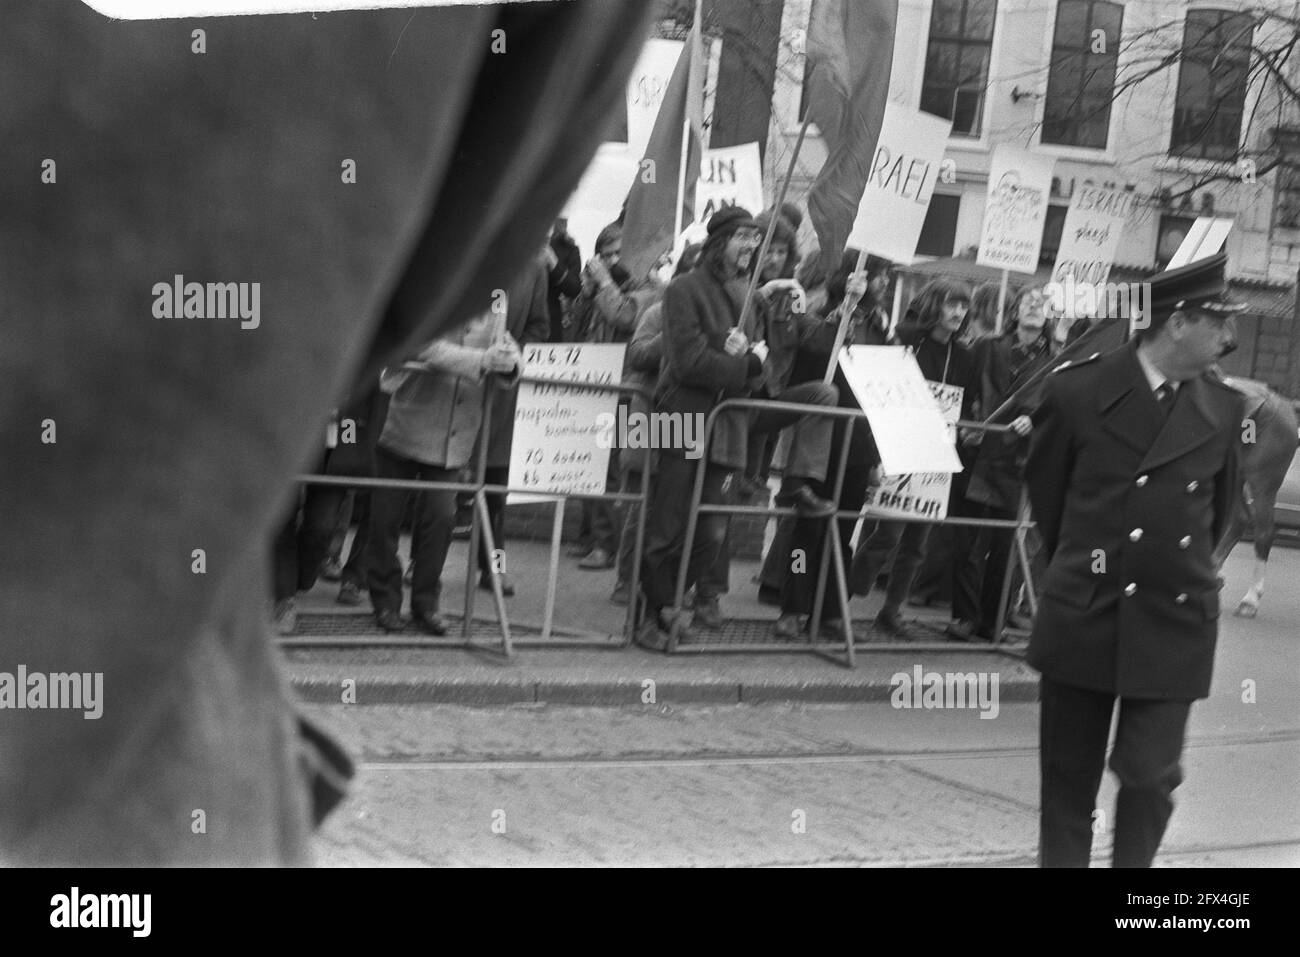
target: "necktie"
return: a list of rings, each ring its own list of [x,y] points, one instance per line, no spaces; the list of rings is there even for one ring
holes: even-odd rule
[[[1163,415],[1167,418],[1173,406],[1176,395],[1176,391],[1170,382],[1164,382],[1156,389],[1155,396],[1161,408]]]

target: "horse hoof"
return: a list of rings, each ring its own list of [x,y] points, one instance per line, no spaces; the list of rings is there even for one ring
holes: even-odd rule
[[[1241,602],[1235,612],[1236,616],[1240,617],[1253,619],[1257,616],[1258,606],[1247,602]]]

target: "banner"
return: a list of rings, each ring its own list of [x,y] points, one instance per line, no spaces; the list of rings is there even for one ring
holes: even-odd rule
[[[521,383],[516,408],[508,483],[512,488],[528,488],[537,492],[604,493],[610,449],[597,446],[598,418],[603,414],[614,415],[620,395],[615,391],[585,388],[581,384],[620,384],[626,344],[537,343],[524,346],[524,375],[544,377],[557,383]],[[510,494],[509,504],[539,500],[532,497]]]
[[[627,92],[628,136],[628,155],[638,161],[645,153],[663,97],[684,45],[681,41],[650,39],[645,44],[628,82]],[[619,206],[613,209],[609,217],[610,222],[616,218],[624,197],[620,197]]]
[[[628,156],[626,145],[619,143],[604,143],[598,149],[596,154],[564,208],[564,214],[568,219],[568,233],[577,243],[584,263],[595,254],[594,245],[600,230],[616,219],[628,192],[628,185],[636,174],[638,167],[636,160]]]
[[[946,517],[952,477],[950,472],[923,472],[894,476],[885,476],[880,486],[870,490],[864,505],[888,517],[941,519]],[[949,441],[955,445],[957,435],[956,424],[959,419],[964,391],[963,387],[927,381],[943,419],[948,425]]]
[[[724,206],[739,206],[757,216],[764,208],[762,169],[758,142],[706,150],[703,155],[695,195],[696,221],[705,225],[712,215]]]
[[[1136,193],[1085,185],[1075,189],[1065,217],[1061,239],[1052,276],[1052,282],[1063,282],[1071,278],[1077,283],[1101,284],[1107,281],[1123,231],[1136,205]]]
[[[928,208],[938,179],[951,127],[951,121],[890,102],[886,104],[882,127],[866,187],[848,241],[849,246],[904,264],[912,262]]]
[[[977,260],[977,264],[1033,274],[1037,269],[1055,159],[999,144],[994,150],[991,158],[986,205]]]
[[[958,472],[963,470],[943,415],[912,354],[902,346],[852,346],[840,353],[840,365],[859,405],[867,415],[882,462],[882,471],[889,475],[923,472]]]

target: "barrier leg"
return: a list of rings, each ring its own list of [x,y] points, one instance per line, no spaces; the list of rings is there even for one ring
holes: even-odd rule
[[[541,638],[546,641],[551,637],[555,603],[555,597],[558,585],[558,569],[564,517],[564,510],[567,499],[555,499],[553,519],[548,577],[548,588],[545,603],[543,623]]]
[[[1014,548],[1009,550],[1003,571],[1003,578],[1000,593],[1000,600],[994,628],[993,640],[994,644],[1002,643],[1011,584],[1011,572],[1019,550]],[[1023,521],[1027,508],[1027,492],[1022,490],[1020,505],[1017,511],[1018,520]],[[1017,544],[1020,544],[1020,530],[1018,527],[1015,531],[1017,538]]]
[[[697,527],[697,523],[708,460],[708,440],[711,436],[711,427],[713,420],[712,414],[706,424],[703,452],[697,462],[686,532],[679,567],[674,596],[674,617],[666,649],[669,654],[675,652],[678,644],[683,615],[682,611],[690,558]]]
[[[489,568],[492,590],[500,625],[503,652],[506,657],[511,657],[513,653],[508,618],[499,576],[489,561]],[[486,500],[486,493],[480,489],[475,494],[475,505],[483,527],[484,543],[489,555],[495,553],[495,542]],[[467,585],[467,595],[472,596],[475,587],[472,579]],[[471,603],[473,598],[468,598],[467,605]],[[472,556],[471,567],[475,567]],[[465,623],[468,627],[468,616]]]
[[[814,640],[820,633],[821,619],[824,608],[824,593],[829,566],[828,553],[832,545],[832,536],[829,530],[823,537],[822,554],[808,628],[809,641]],[[837,473],[832,492],[832,499],[838,507],[841,498],[851,443],[853,437],[852,420],[846,419],[844,423],[845,435],[841,453],[837,467]],[[838,511],[827,519],[828,524],[836,529],[834,537],[838,567],[843,569],[843,556],[840,550],[838,526]],[[844,617],[851,633],[851,616],[846,595],[842,593],[841,598]]]
[[[837,588],[841,606],[846,611],[841,617],[841,624],[844,638],[847,663],[848,668],[855,668],[856,664],[851,614],[848,612],[849,598],[838,520],[838,516],[832,516],[827,540],[831,542]]]
[[[643,452],[640,493],[641,497],[637,520],[630,582],[628,611],[625,620],[625,629],[624,644],[630,646],[637,625],[638,611],[642,598],[640,593],[641,571],[644,550],[646,525],[649,501],[650,474],[652,458],[651,451],[648,447]]]

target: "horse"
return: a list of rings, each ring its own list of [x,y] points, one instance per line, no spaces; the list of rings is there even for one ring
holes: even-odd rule
[[[1213,557],[1220,571],[1228,555],[1241,539],[1248,526],[1251,530],[1255,557],[1254,570],[1250,586],[1237,605],[1235,615],[1247,618],[1256,617],[1264,590],[1268,558],[1275,538],[1275,510],[1276,497],[1300,441],[1300,427],[1293,404],[1258,381],[1224,376],[1224,382],[1247,397],[1242,427],[1242,451],[1241,466],[1243,485],[1240,508],[1235,511]]]

